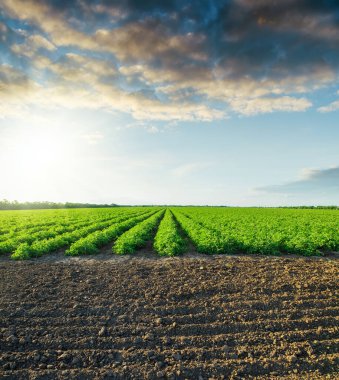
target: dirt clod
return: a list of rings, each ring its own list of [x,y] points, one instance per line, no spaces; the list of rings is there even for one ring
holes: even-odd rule
[[[98,334],[100,337],[105,336],[107,333],[107,329],[104,327],[103,327],[99,330]]]

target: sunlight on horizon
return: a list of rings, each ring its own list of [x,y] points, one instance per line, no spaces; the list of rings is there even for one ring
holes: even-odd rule
[[[70,161],[74,158],[78,148],[72,145],[69,136],[65,135],[65,129],[35,127],[31,127],[20,131],[20,134],[17,132],[8,138],[9,142],[1,154],[6,165],[4,169],[7,174],[6,178],[10,182],[13,194],[19,194],[18,199],[23,197],[19,195],[24,191],[26,199],[36,199],[48,197],[48,192],[44,190],[46,186],[54,182],[57,178],[59,173],[69,166]]]

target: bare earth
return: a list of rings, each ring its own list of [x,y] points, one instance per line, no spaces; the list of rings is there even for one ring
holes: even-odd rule
[[[104,253],[97,257],[65,259],[57,255],[26,262],[11,262],[5,258],[0,261],[0,286],[1,330],[0,377],[6,379],[217,379],[339,379],[338,281],[338,261],[336,257],[320,258],[221,256],[188,255],[181,258],[156,258],[153,254],[140,253],[134,256],[118,257]]]

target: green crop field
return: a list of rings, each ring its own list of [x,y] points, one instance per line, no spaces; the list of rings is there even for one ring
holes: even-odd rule
[[[43,255],[54,252],[62,252],[70,256],[99,253],[101,248],[111,246],[114,254],[132,254],[149,242],[153,242],[153,250],[162,256],[172,256],[195,250],[200,253],[209,254],[235,254],[239,253],[279,255],[284,254],[318,255],[339,250],[339,210],[331,210],[254,208],[188,207],[118,207],[114,208],[64,210],[4,211],[0,213],[0,253],[19,260]]]

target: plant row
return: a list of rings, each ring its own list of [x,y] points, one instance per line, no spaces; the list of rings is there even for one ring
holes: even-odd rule
[[[119,223],[115,223],[107,228],[100,231],[96,231],[92,233],[87,236],[80,239],[73,243],[64,254],[74,256],[84,254],[94,254],[98,253],[100,248],[106,245],[115,239],[125,231],[131,228],[140,222],[149,217],[150,212],[142,215],[141,216],[133,217]]]
[[[113,223],[117,223],[125,220],[131,218],[131,214],[122,214],[106,221],[101,221],[79,229],[69,232],[55,236],[54,238],[38,240],[33,241],[32,244],[26,242],[19,245],[11,256],[12,259],[27,259],[27,258],[40,256],[44,254],[53,252],[66,247],[80,239],[96,231],[104,229],[108,227]]]
[[[184,253],[187,249],[187,242],[180,234],[172,213],[169,209],[167,209],[163,218],[161,221],[155,237],[153,246],[155,250],[159,255],[164,256],[173,256],[178,255]]]
[[[136,249],[140,248],[145,245],[148,241],[152,239],[160,220],[164,214],[164,210],[160,210],[150,217],[127,231],[118,238],[115,243],[113,247],[113,252],[117,254],[125,254],[134,253]]]
[[[199,253],[223,253],[224,251],[222,242],[218,233],[209,229],[204,227],[190,218],[183,214],[175,210],[174,214],[179,223],[181,227],[192,241],[196,248]]]

